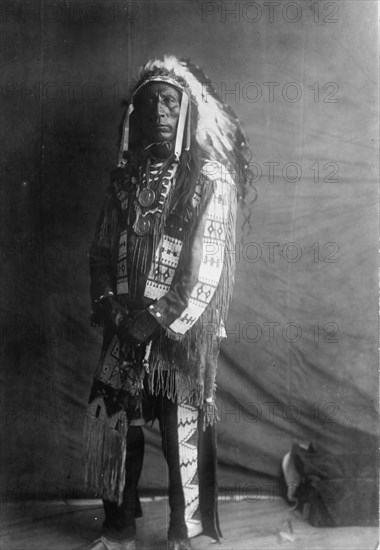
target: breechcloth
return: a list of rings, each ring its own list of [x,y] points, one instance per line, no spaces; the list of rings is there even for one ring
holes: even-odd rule
[[[147,415],[151,420],[158,419],[162,440],[162,450],[168,465],[169,487],[168,491],[170,511],[170,521],[168,529],[168,536],[174,538],[184,538],[196,536],[202,532],[202,526],[200,517],[198,477],[197,473],[198,409],[188,405],[178,405],[160,394],[146,396],[145,401]],[[144,436],[141,426],[135,426],[133,424],[128,427],[127,442],[126,469],[126,480],[123,496],[123,501],[120,506],[115,502],[103,500],[105,519],[103,526],[103,532],[109,538],[115,540],[122,540],[134,537],[136,533],[135,519],[142,516],[142,512],[137,487],[142,468],[144,452]]]

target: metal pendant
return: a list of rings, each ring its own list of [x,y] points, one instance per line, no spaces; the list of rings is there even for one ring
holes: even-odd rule
[[[149,188],[145,188],[139,193],[138,200],[139,204],[143,207],[150,207],[154,202],[156,197],[155,194],[154,190],[153,190]]]
[[[150,223],[150,219],[146,217],[140,217],[136,222],[134,228],[135,232],[138,236],[142,236],[148,233],[151,224]]]

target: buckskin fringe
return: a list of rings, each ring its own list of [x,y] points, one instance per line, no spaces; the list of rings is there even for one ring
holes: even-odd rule
[[[204,385],[201,383],[194,385],[192,378],[176,369],[165,370],[164,365],[157,360],[152,367],[152,373],[149,379],[149,389],[151,393],[156,395],[162,392],[168,399],[178,403],[185,402],[201,409],[203,413],[203,430],[205,431],[208,426],[215,424],[219,419],[218,409],[215,401],[210,402],[205,400]],[[182,384],[177,382],[180,377]],[[215,386],[212,393],[215,394]]]
[[[166,337],[177,342],[184,351],[187,359],[187,364],[182,366],[181,376],[188,386],[192,399],[192,403],[196,406],[203,407],[204,397],[215,397],[215,383],[217,363],[214,351],[222,339],[219,330],[221,322],[225,323],[232,294],[235,274],[235,255],[236,193],[235,188],[231,187],[229,196],[230,204],[226,232],[224,263],[219,283],[209,305],[193,326],[184,334],[175,333],[169,328],[163,329]],[[162,383],[159,375],[155,375],[155,381],[161,389],[169,391],[168,397],[172,399],[174,395],[169,382]],[[167,364],[156,357],[152,357],[152,372],[168,368]],[[207,417],[213,421],[207,421],[207,425],[217,419],[217,413],[209,411]],[[203,348],[205,361],[200,361],[196,354]],[[162,357],[162,348],[159,353]],[[184,247],[188,244],[184,241]]]
[[[178,388],[176,382],[176,369],[167,369],[167,366],[164,362],[160,361],[158,357],[155,357],[152,364],[150,365],[151,375],[149,378],[149,389],[152,394],[156,395],[161,393],[174,402],[176,402],[178,397]]]
[[[205,431],[208,426],[212,426],[215,422],[220,420],[219,414],[216,403],[214,401],[212,402],[206,402],[203,409],[203,424],[202,422],[203,427],[203,431]]]
[[[117,423],[118,429],[114,429],[100,418],[97,418],[91,414],[87,413],[85,418],[84,433],[85,482],[90,489],[95,491],[96,495],[106,500],[122,503],[126,472],[125,467],[127,448],[127,433],[128,425],[125,413],[122,410],[118,415],[118,419]]]

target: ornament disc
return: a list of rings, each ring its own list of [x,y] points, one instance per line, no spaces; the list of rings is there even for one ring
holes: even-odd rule
[[[155,194],[154,190],[148,188],[144,188],[140,193],[138,198],[139,204],[143,207],[148,207],[152,205],[154,203],[155,199]]]
[[[140,217],[137,221],[135,225],[135,231],[138,236],[142,236],[149,232],[150,226],[150,221],[148,218],[144,217]]]

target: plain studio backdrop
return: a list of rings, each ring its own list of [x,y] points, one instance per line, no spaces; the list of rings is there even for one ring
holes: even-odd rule
[[[182,1],[79,1],[1,2],[2,48],[2,174],[2,267],[1,301],[2,323],[2,502],[20,498],[93,497],[92,490],[83,483],[82,426],[91,380],[100,353],[101,333],[90,326],[88,250],[118,148],[118,127],[125,109],[122,103],[136,79],[137,68],[149,58],[171,54],[188,57],[202,67],[242,122],[250,142],[257,200],[252,204],[252,232],[242,240],[240,215],[235,253],[237,261],[236,283],[227,325],[228,339],[221,351],[218,377],[220,490],[263,495],[278,490],[281,459],[295,441],[314,442],[320,450],[333,453],[373,453],[377,422],[378,275],[377,271],[378,223],[377,148],[377,4],[371,1],[224,2]],[[141,487],[162,492],[167,482],[157,428],[147,430],[147,448]]]

